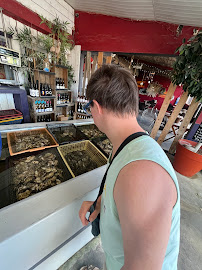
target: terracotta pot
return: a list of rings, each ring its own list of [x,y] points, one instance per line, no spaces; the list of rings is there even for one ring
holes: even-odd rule
[[[177,144],[176,152],[173,164],[174,169],[181,174],[188,177],[191,177],[201,170],[202,170],[202,155],[200,155],[189,150],[184,147],[184,145],[189,144],[193,146],[194,146],[198,143],[188,140],[182,139],[178,141],[178,146]]]

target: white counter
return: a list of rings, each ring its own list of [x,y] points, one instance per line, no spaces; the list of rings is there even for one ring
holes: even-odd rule
[[[66,261],[75,253],[93,238],[91,231],[91,226],[83,227],[80,221],[78,214],[81,205],[84,200],[95,200],[98,192],[101,181],[106,169],[106,165],[101,167],[60,184],[16,203],[8,206],[0,210],[0,270],[23,270],[32,269],[55,270]]]

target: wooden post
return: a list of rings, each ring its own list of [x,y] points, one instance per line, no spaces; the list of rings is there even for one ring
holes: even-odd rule
[[[92,75],[95,71],[96,66],[98,57],[96,56],[94,56],[93,60],[92,71],[91,69],[91,73]]]
[[[111,64],[112,58],[112,56],[107,56],[106,60],[106,64]]]
[[[157,141],[159,144],[160,145],[161,145],[169,131],[176,119],[179,113],[183,107],[186,102],[188,95],[188,93],[186,92],[184,92],[181,97],[169,119],[160,135],[160,136]]]
[[[153,138],[155,138],[160,126],[165,114],[170,103],[172,97],[174,93],[177,86],[175,84],[174,86],[172,82],[171,82],[167,93],[161,108],[160,110],[156,121],[150,135]]]
[[[103,62],[103,52],[98,52],[98,69],[102,66]]]
[[[87,57],[85,60],[84,76],[83,81],[82,94],[83,97],[85,90],[86,79],[87,71]]]
[[[86,64],[87,72],[87,76],[88,82],[90,80],[91,72],[91,52],[87,51]]]
[[[181,139],[187,128],[187,127],[191,120],[194,114],[198,107],[199,103],[198,101],[197,103],[195,98],[194,98],[188,109],[183,121],[182,122],[178,131],[177,135],[174,140],[169,150],[169,153],[174,154],[176,149],[176,145],[179,139]]]

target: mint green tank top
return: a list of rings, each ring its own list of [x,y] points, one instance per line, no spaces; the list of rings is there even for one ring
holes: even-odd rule
[[[160,165],[169,173],[175,184],[177,191],[178,197],[172,213],[172,221],[170,235],[162,270],[177,270],[177,264],[179,251],[180,235],[180,193],[177,178],[174,170],[169,160],[164,152],[157,142],[150,137],[144,135],[135,139],[125,146],[124,148],[113,161],[108,171],[104,189],[103,191],[101,204],[100,227],[102,245],[105,253],[107,270],[120,270],[124,264],[124,255],[122,235],[118,214],[113,195],[114,186],[119,173],[122,168],[131,162],[138,160],[150,160]]]

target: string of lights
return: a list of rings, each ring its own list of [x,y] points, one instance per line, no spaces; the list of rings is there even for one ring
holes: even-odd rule
[[[169,70],[163,70],[157,67],[143,63],[139,62],[136,63],[135,63],[132,65],[134,69],[135,67],[135,66],[139,65],[140,66],[142,65],[141,71],[143,71],[147,73],[154,72],[156,73],[154,74],[157,74],[170,77],[171,76],[171,72],[173,71]]]

